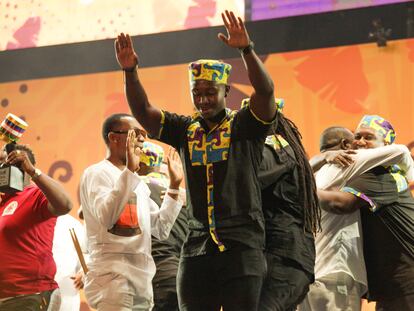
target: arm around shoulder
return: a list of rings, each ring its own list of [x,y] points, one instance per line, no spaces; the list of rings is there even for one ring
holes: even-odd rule
[[[357,210],[366,204],[366,202],[360,199],[352,194],[339,191],[332,191],[322,190],[318,189],[317,192],[321,208],[328,212],[336,214],[348,214],[353,212]]]

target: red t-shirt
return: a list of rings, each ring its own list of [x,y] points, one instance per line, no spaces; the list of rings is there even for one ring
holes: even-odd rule
[[[10,297],[22,294],[31,294],[54,289],[58,287],[57,283],[53,280],[56,272],[56,265],[53,258],[52,251],[53,240],[56,217],[47,208],[48,202],[45,196],[37,186],[33,185],[29,185],[22,192],[18,192],[12,195],[6,195],[0,204],[0,298]]]

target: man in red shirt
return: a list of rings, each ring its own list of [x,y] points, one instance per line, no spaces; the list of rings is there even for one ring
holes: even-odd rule
[[[49,304],[51,294],[58,286],[54,279],[56,267],[52,254],[52,248],[55,224],[57,216],[68,213],[72,207],[72,203],[68,194],[60,184],[35,167],[35,159],[32,151],[25,146],[16,145],[16,150],[9,153],[6,159],[0,161],[6,164],[17,166],[26,174],[30,176],[33,182],[26,185],[22,191],[9,194],[2,194],[0,205],[0,311],[7,310],[46,310]]]

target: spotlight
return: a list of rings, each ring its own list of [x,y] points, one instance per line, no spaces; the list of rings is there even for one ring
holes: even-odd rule
[[[390,36],[391,36],[392,30],[390,29],[386,29],[383,27],[380,19],[376,19],[372,21],[372,24],[374,28],[374,30],[370,32],[368,38],[376,40],[377,46],[379,47],[383,47],[387,46],[387,41]]]

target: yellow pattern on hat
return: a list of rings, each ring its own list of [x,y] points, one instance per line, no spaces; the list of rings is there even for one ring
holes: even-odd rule
[[[232,66],[229,64],[220,61],[214,60],[202,59],[196,61],[189,64],[189,74],[190,82],[193,82],[197,80],[202,80],[213,81],[222,84],[227,84],[228,79]]]

